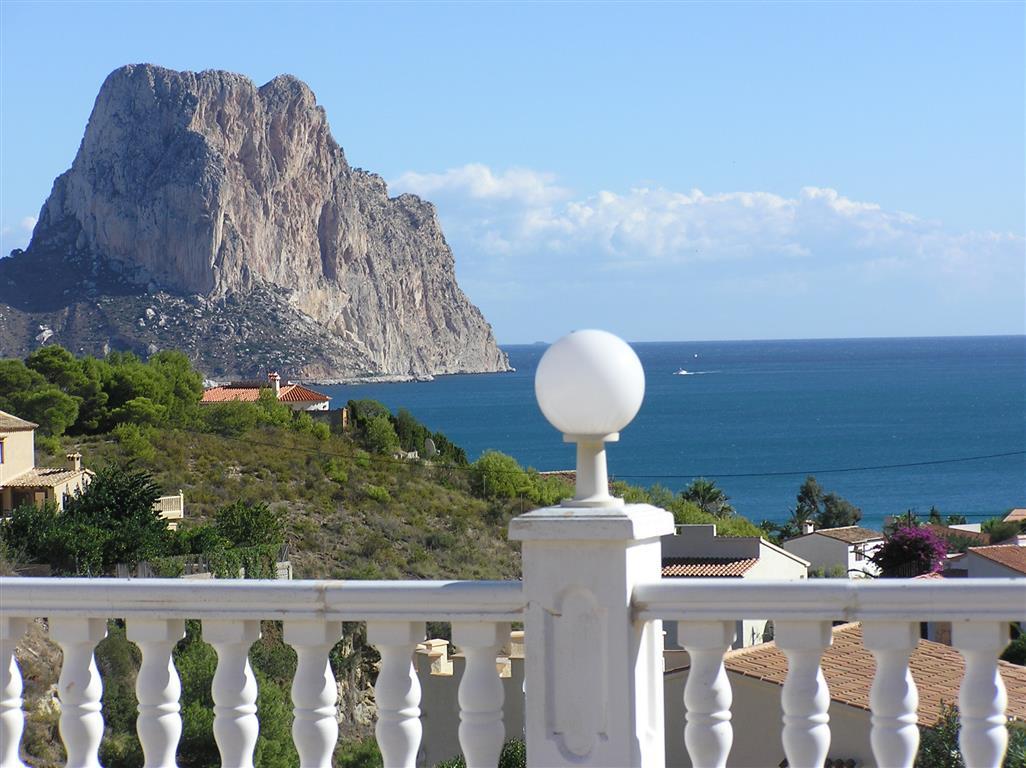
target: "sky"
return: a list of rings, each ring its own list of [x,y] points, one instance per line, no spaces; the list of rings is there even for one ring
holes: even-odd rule
[[[433,201],[455,257],[459,282],[505,343],[550,341],[575,328],[602,327],[632,340],[675,340],[1013,334],[1026,332],[1026,7],[1025,3],[380,3],[18,2],[0,2],[0,254],[24,247],[54,178],[71,165],[102,80],[121,64],[148,62],[182,70],[227,69],[262,83],[288,72],[311,85],[350,163],[382,175],[392,193],[413,192]]]

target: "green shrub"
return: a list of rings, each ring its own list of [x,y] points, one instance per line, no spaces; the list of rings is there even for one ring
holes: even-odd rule
[[[370,484],[366,484],[363,488],[364,494],[369,498],[380,503],[385,504],[391,502],[391,495],[388,489],[381,486]]]

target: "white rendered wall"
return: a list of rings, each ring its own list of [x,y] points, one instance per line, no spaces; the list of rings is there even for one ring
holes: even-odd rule
[[[731,768],[769,768],[779,765],[784,759],[781,732],[783,714],[780,701],[782,686],[727,671],[733,692],[732,719],[734,738],[728,764]],[[876,768],[870,744],[870,712],[832,701],[829,710],[831,733],[830,759],[855,759],[862,768]],[[692,768],[684,746],[683,731],[683,692],[688,674],[686,670],[667,675],[664,680],[666,720],[666,768]]]
[[[458,735],[459,722],[458,689],[466,664],[465,658],[459,655],[451,657],[452,674],[431,674],[431,660],[426,654],[416,653],[415,661],[422,690],[421,705],[423,730],[421,746],[417,761],[418,766],[430,768],[443,760],[447,760],[461,753]],[[506,741],[524,738],[524,658],[510,658],[510,676],[501,678],[504,692],[503,710]]]
[[[812,534],[787,541],[783,545],[784,549],[808,561],[810,569],[822,569],[827,570],[839,566],[846,569],[851,567],[849,559],[849,545],[845,542],[822,535]]]
[[[1024,578],[1022,574],[998,563],[969,551],[964,561],[964,566],[967,570],[967,577],[972,578]]]

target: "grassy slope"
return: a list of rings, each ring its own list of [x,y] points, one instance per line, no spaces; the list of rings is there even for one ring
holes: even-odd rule
[[[238,438],[173,430],[156,434],[151,455],[134,455],[112,437],[66,439],[64,448],[78,448],[87,467],[129,460],[151,471],[166,494],[184,490],[187,522],[207,520],[218,506],[240,499],[259,500],[287,509],[287,531],[296,578],[427,578],[507,579],[519,577],[519,552],[505,537],[510,511],[469,495],[466,469],[438,467],[364,454],[346,437],[337,436],[321,441],[312,436],[281,429],[254,430]],[[39,456],[39,463],[54,463],[54,457]]]

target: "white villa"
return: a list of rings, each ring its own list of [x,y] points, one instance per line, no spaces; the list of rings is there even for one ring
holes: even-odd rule
[[[70,766],[95,766],[103,733],[102,682],[92,651],[106,634],[109,618],[124,619],[127,637],[141,649],[137,728],[147,767],[173,768],[181,733],[180,684],[171,655],[188,619],[201,620],[203,637],[217,652],[212,688],[213,728],[223,767],[252,768],[258,732],[256,678],[247,658],[265,620],[282,621],[284,641],[296,650],[292,735],[303,767],[330,768],[338,736],[336,683],[328,659],[345,622],[367,621],[367,638],[382,658],[375,686],[377,742],[388,768],[415,768],[439,698],[413,662],[429,621],[447,622],[463,660],[457,689],[458,743],[468,766],[495,766],[509,729],[504,718],[522,713],[528,765],[537,768],[648,768],[688,764],[712,768],[735,766],[822,768],[828,759],[858,755],[863,767],[912,768],[919,745],[918,720],[931,725],[932,678],[917,672],[921,621],[948,621],[953,625],[944,688],[960,706],[960,750],[972,768],[1000,768],[1008,741],[1007,716],[1020,717],[1025,690],[997,659],[1009,641],[1009,622],[1026,620],[1022,579],[839,579],[663,578],[663,537],[674,533],[672,514],[647,504],[627,504],[609,495],[605,447],[638,413],[645,389],[642,366],[628,344],[602,331],[577,331],[551,345],[538,364],[535,387],[544,416],[577,447],[576,492],[572,499],[513,518],[508,536],[522,544],[522,581],[325,581],[0,578],[0,766],[17,768],[24,721],[21,672],[13,652],[30,621],[46,617],[50,638],[62,648],[60,733]],[[505,682],[497,663],[514,621],[524,626],[523,687]],[[774,642],[732,651],[739,620],[773,620]],[[663,628],[672,622],[687,657],[686,680],[664,670]],[[853,699],[859,691],[860,729],[832,702]],[[850,675],[834,677],[832,649],[843,641]],[[836,622],[860,622],[860,633],[832,629]],[[741,669],[755,658],[750,674]]]
[[[662,578],[701,578],[771,580],[795,581],[807,578],[809,562],[759,537],[730,537],[716,536],[716,525],[677,525],[673,534],[662,537]],[[737,622],[733,647],[738,648],[772,639],[772,623],[766,619],[744,619]],[[667,647],[677,647],[676,625],[670,623],[665,628]]]
[[[783,542],[784,549],[809,561],[811,569],[821,569],[826,572],[836,568],[842,568],[848,576],[855,578],[878,575],[879,569],[869,560],[884,543],[885,539],[882,533],[858,526],[851,526],[823,529],[815,529],[811,522],[807,522],[803,535]]]

